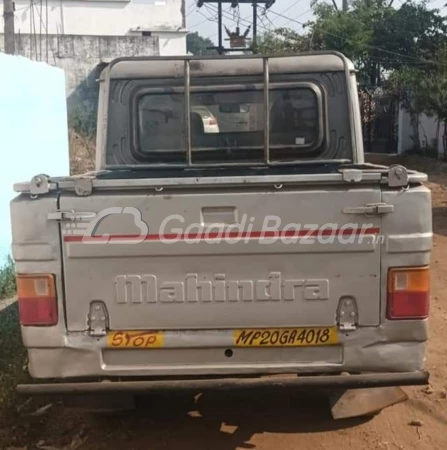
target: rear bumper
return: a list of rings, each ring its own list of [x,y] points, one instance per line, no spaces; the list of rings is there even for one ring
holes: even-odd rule
[[[94,338],[85,333],[72,333],[65,335],[62,342],[56,342],[50,347],[43,338],[39,338],[40,328],[24,343],[28,347],[29,369],[32,378],[66,380],[79,378],[134,378],[147,379],[157,377],[167,377],[180,379],[186,377],[223,377],[256,376],[272,374],[295,373],[302,376],[320,373],[330,376],[339,373],[394,373],[417,372],[424,369],[425,342],[427,338],[427,321],[397,321],[376,327],[361,328],[349,333],[340,333],[340,345],[308,347],[297,347],[279,348],[275,347],[257,348],[233,347],[230,342],[207,339],[197,344],[186,338],[183,346],[178,346],[145,350],[139,349],[109,349],[105,338]],[[232,351],[229,358],[227,349]]]
[[[429,375],[427,371],[416,371],[414,372],[390,373],[382,373],[351,375],[307,376],[297,376],[254,378],[229,378],[190,380],[117,381],[109,382],[94,382],[39,384],[28,384],[18,385],[17,390],[19,394],[32,396],[47,395],[75,395],[116,393],[125,394],[142,394],[155,391],[172,390],[193,390],[240,389],[283,388],[308,389],[314,388],[319,389],[353,389],[394,386],[424,385],[428,383]]]

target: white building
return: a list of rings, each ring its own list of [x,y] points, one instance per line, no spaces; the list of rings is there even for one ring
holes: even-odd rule
[[[33,60],[45,61],[64,70],[66,78],[66,89],[69,117],[78,110],[95,115],[98,95],[98,85],[96,81],[105,65],[114,58],[126,56],[165,56],[186,55],[185,0],[15,0],[15,53]],[[0,52],[3,51],[4,39],[0,26]],[[0,15],[3,15],[3,5],[0,1]]]
[[[76,35],[99,36],[117,36],[134,35],[157,36],[159,40],[159,55],[181,55],[186,54],[186,36],[184,7],[186,0],[32,0],[15,0],[15,29],[17,34],[25,34]],[[3,8],[0,4],[0,14]]]
[[[435,116],[430,117],[425,114],[420,114],[418,118],[418,128],[420,144],[420,148],[431,152],[430,156],[434,157],[436,153],[440,159],[444,158],[445,153],[444,148],[444,137],[445,133],[444,124],[441,120],[438,131],[438,118]],[[399,124],[398,128],[399,132],[398,149],[398,153],[404,153],[415,148],[415,143],[413,139],[414,131],[409,114],[405,109],[401,108],[399,112]]]

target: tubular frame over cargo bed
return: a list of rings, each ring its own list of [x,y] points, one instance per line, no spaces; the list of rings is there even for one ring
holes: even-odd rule
[[[115,59],[104,71],[100,79],[104,84],[104,103],[99,105],[99,118],[105,118],[103,129],[99,130],[97,146],[98,150],[97,169],[111,169],[132,168],[131,163],[124,166],[106,164],[105,156],[107,143],[107,113],[109,109],[111,80],[122,79],[165,78],[176,79],[183,78],[184,105],[185,129],[185,163],[176,162],[168,163],[154,162],[134,165],[138,168],[188,168],[256,166],[290,166],[299,163],[312,163],[310,159],[296,158],[285,160],[272,160],[270,148],[270,114],[269,95],[271,74],[294,73],[344,72],[346,83],[346,93],[350,101],[348,117],[352,147],[352,160],[331,160],[335,162],[345,162],[364,163],[363,151],[361,138],[357,134],[359,118],[351,104],[359,100],[351,82],[351,75],[355,72],[352,64],[342,53],[332,52],[315,52],[293,56],[232,56],[220,58],[200,57],[160,57],[154,58],[128,57]],[[264,143],[263,161],[246,161],[194,162],[191,138],[191,80],[192,76],[203,77],[258,75],[262,75],[263,79],[264,105]],[[229,75],[227,63],[231,61],[233,73]],[[199,89],[206,90],[206,86]]]

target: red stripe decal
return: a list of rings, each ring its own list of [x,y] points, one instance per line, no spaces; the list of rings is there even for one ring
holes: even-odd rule
[[[371,228],[359,229],[334,230],[330,229],[277,231],[271,231],[233,232],[227,233],[223,232],[203,233],[177,234],[149,234],[143,237],[140,235],[126,235],[92,236],[80,236],[78,235],[64,236],[64,242],[89,242],[130,241],[134,240],[145,241],[178,240],[183,241],[191,240],[222,239],[233,239],[237,238],[242,239],[247,238],[251,239],[272,238],[281,238],[330,236],[373,235],[379,234],[380,227],[369,227]]]

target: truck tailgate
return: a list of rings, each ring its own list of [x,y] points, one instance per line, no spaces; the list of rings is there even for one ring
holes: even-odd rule
[[[340,298],[350,296],[356,299],[359,325],[370,326],[379,325],[380,316],[380,215],[347,214],[351,209],[381,202],[380,185],[292,187],[281,188],[228,187],[205,191],[195,188],[158,192],[146,190],[124,191],[94,191],[89,197],[79,197],[69,192],[61,192],[60,210],[78,213],[77,220],[61,220],[61,233],[63,244],[66,320],[69,331],[81,331],[87,328],[91,301],[102,301],[106,305],[110,328],[114,330],[165,329],[211,329],[265,327],[326,326],[334,325]],[[81,234],[90,221],[91,212],[97,214],[93,237],[85,239]],[[218,231],[231,225],[234,230],[219,240]],[[193,224],[205,224],[205,232],[200,234],[197,226],[187,228]],[[138,222],[138,210],[149,231]],[[100,211],[112,208],[100,221]],[[300,231],[290,224],[301,224]],[[281,230],[282,240],[274,230]]]

